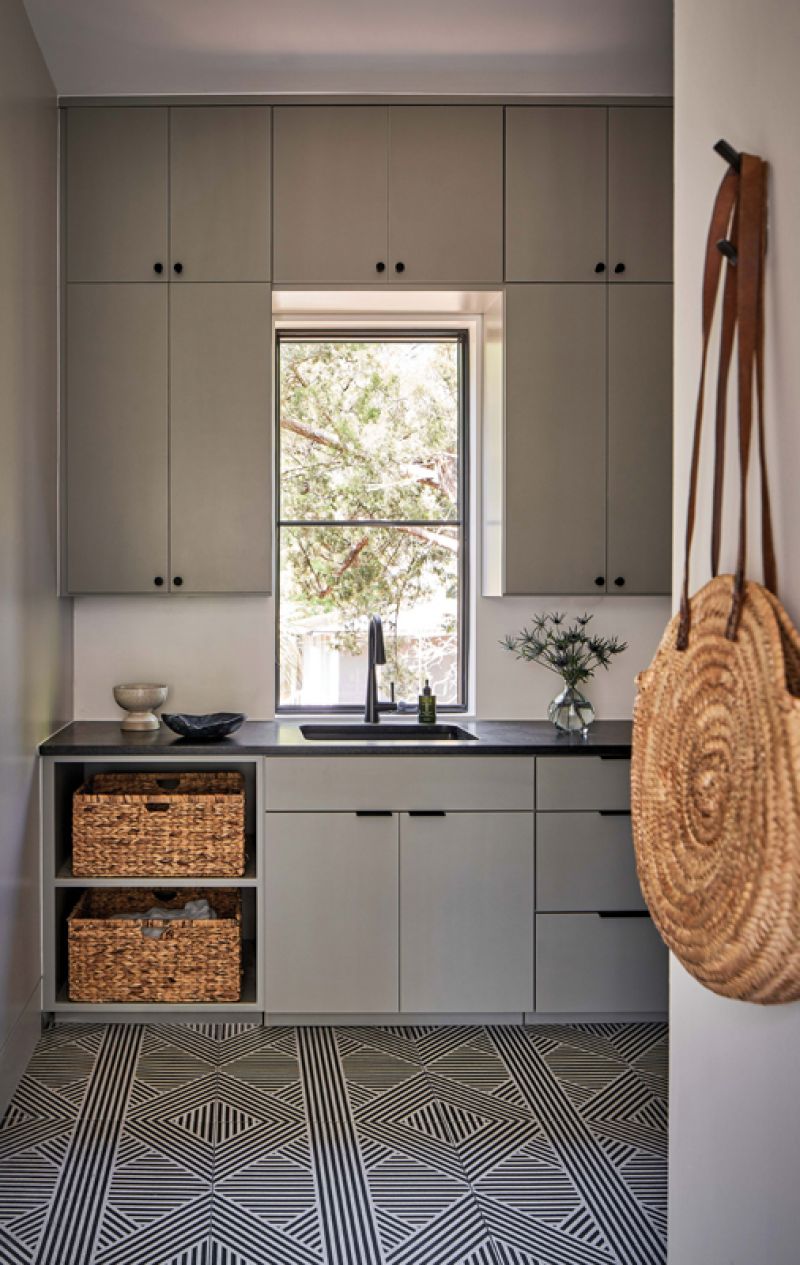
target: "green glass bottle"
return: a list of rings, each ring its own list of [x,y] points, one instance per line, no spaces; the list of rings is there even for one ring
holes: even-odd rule
[[[428,678],[426,679],[423,691],[419,696],[419,722],[425,724],[432,724],[436,723],[436,697],[432,692]]]

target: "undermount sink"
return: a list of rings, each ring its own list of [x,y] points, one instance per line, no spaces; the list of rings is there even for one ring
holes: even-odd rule
[[[447,724],[383,723],[375,724],[358,723],[354,724],[304,724],[299,727],[305,740],[326,742],[337,741],[417,741],[421,740],[442,741],[478,741],[477,736],[456,725]]]

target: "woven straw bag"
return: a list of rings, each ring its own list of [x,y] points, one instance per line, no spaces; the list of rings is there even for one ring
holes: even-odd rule
[[[718,190],[708,237],[703,288],[703,350],[690,477],[684,576],[680,610],[667,629],[650,668],[640,675],[633,723],[632,814],[638,873],[644,895],[661,937],[692,976],[717,994],[762,1003],[780,1003],[800,999],[800,637],[775,594],[776,572],[764,447],[763,404],[763,339],[766,167],[758,157],[742,154],[739,170],[731,166]],[[716,409],[716,446],[711,553],[713,579],[689,599],[689,566],[696,507],[707,356],[722,268],[719,239],[729,242],[723,299]],[[735,342],[738,381],[739,505],[738,556],[735,575],[719,575],[727,385]],[[756,391],[764,586],[745,579],[748,475]]]

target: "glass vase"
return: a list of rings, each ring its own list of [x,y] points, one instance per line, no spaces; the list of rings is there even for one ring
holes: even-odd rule
[[[586,734],[595,717],[594,709],[590,701],[575,688],[567,685],[548,706],[548,718],[557,729],[566,732],[579,732]]]

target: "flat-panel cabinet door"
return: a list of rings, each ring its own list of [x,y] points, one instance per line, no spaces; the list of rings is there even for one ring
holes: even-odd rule
[[[69,593],[165,593],[167,586],[168,423],[167,288],[142,284],[110,285],[69,285],[67,292],[66,389],[66,588]]]
[[[127,282],[167,280],[168,127],[166,107],[84,107],[66,111],[66,251],[68,280],[74,282]]]
[[[614,286],[609,291],[608,535],[608,592],[622,594],[667,594],[671,591],[672,541],[672,331],[673,290],[669,285]]]
[[[605,282],[607,266],[606,242],[607,112],[604,107],[526,106],[506,109],[506,280],[516,282]]]
[[[267,878],[265,889],[265,991],[267,1011],[276,1014],[396,1013],[398,1009],[398,823],[396,815],[362,816],[355,813],[267,813],[266,822],[265,863]]]
[[[270,592],[271,474],[270,372],[271,318],[270,290],[267,285],[213,283],[172,287],[170,305],[170,486],[172,587],[185,593]]]
[[[587,594],[605,588],[606,528],[606,289],[589,285],[530,285],[508,287],[506,298],[505,592],[510,595]]]
[[[663,1013],[668,1007],[668,952],[648,916],[603,915],[594,913],[547,913],[536,915],[536,1010],[542,1013]]]
[[[534,814],[477,812],[428,816],[400,815],[400,1000],[402,1012],[498,1013],[531,1010],[533,1002],[533,920]]]
[[[673,225],[673,111],[667,108],[651,107],[611,107],[609,111],[609,279],[615,283],[638,282],[668,282],[672,281]]]
[[[360,282],[385,280],[388,275],[387,248],[387,108],[382,106],[287,106],[274,109],[273,273],[278,282]]]
[[[170,109],[170,210],[171,280],[186,282],[261,281],[269,280],[270,209],[269,108],[260,106],[190,106]]]
[[[502,281],[503,189],[503,129],[502,108],[490,106],[398,106],[389,109],[389,246],[388,273],[394,281],[474,283]]]

